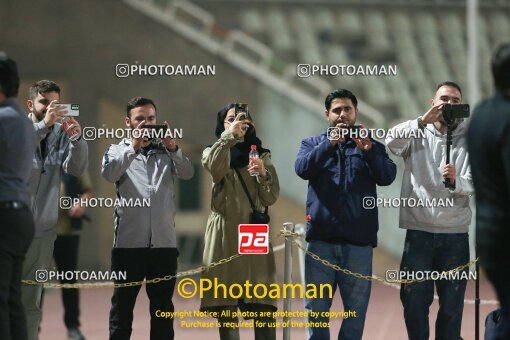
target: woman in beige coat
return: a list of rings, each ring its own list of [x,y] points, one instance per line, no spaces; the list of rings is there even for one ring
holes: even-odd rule
[[[208,265],[221,259],[227,258],[238,253],[238,225],[248,223],[252,209],[248,198],[234,168],[238,169],[246,185],[251,198],[259,212],[263,212],[266,207],[275,203],[279,194],[279,183],[275,168],[271,162],[269,150],[262,148],[249,115],[241,113],[235,116],[234,104],[230,104],[217,113],[216,137],[219,138],[214,144],[203,151],[202,164],[211,175],[213,181],[211,205],[211,213],[208,219],[205,235],[205,245],[203,257],[204,264]],[[276,275],[274,254],[270,243],[268,255],[244,255],[228,263],[210,269],[203,273],[202,278],[226,285],[228,294],[228,287],[233,284],[239,284],[244,287],[246,281],[253,285],[264,284],[270,290],[270,285],[276,283]],[[204,293],[201,303],[201,311],[216,312],[220,323],[220,339],[224,340],[239,339],[239,329],[231,326],[238,323],[238,317],[232,317],[232,313],[239,308],[243,312],[247,311],[258,315],[262,312],[276,312],[276,300],[268,297],[261,299],[254,298],[253,292],[243,293],[240,299],[213,295],[214,290],[209,290]],[[255,327],[255,340],[267,340],[276,339],[275,321],[273,317],[255,317],[254,325],[263,323],[264,327]],[[259,159],[250,161],[248,155],[251,145],[256,145],[259,153]],[[249,171],[258,171],[259,176],[250,176]],[[222,289],[218,289],[219,295],[223,295]]]

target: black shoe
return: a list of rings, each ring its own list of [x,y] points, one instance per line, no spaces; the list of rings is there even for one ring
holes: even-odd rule
[[[85,340],[85,338],[83,334],[81,332],[78,327],[73,327],[68,329],[68,339],[71,340]]]

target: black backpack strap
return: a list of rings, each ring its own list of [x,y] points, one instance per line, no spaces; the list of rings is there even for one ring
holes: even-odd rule
[[[236,172],[242,185],[244,191],[249,200],[251,207],[253,211],[256,211],[255,206],[251,197],[249,194],[247,187],[244,181],[242,176],[237,168],[233,168]]]
[[[249,193],[246,185],[241,174],[237,168],[233,168],[236,172],[242,185],[244,191],[249,200],[251,207],[253,211],[257,211],[255,207],[254,203]],[[266,215],[268,211],[268,207],[266,205],[265,210]]]

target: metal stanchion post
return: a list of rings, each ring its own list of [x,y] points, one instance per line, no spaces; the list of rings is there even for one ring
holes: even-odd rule
[[[284,284],[292,284],[292,236],[286,234],[285,239],[285,259],[284,280]],[[289,285],[285,290],[284,309],[284,314],[283,323],[287,326],[283,328],[283,340],[290,340],[290,319],[287,315],[291,308],[291,289]],[[294,223],[290,222],[284,222],[283,225],[284,230],[294,232]]]
[[[306,290],[305,273],[305,267],[306,253],[300,249],[298,252],[299,265],[300,273],[300,279],[302,286]],[[305,239],[306,227],[304,224],[296,224],[295,231],[299,236],[296,241],[300,244],[303,249],[306,249],[307,243]],[[308,320],[306,316],[304,318],[305,325]],[[303,296],[303,307],[306,303]]]

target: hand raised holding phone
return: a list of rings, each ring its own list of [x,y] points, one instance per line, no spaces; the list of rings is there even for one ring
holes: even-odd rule
[[[59,112],[64,113],[60,117],[61,127],[66,133],[71,141],[75,141],[79,139],[81,135],[81,127],[77,120],[73,117],[79,117],[79,104],[62,104],[58,103]]]
[[[50,127],[54,125],[61,117],[67,114],[67,111],[66,111],[64,106],[59,105],[58,101],[53,99],[47,107],[44,118],[43,119],[46,127]]]
[[[177,150],[177,143],[175,139],[170,137],[166,137],[168,138],[163,138],[162,141],[166,148],[172,152],[178,151]],[[167,131],[170,130],[170,125],[166,120],[164,123],[166,127]]]
[[[143,134],[139,131],[133,131],[132,134],[132,145],[134,150],[137,151],[143,146],[144,142]],[[146,122],[146,120],[142,120],[133,130],[138,130],[143,128]]]
[[[79,139],[81,135],[81,127],[79,123],[72,117],[63,117],[61,128],[65,131],[71,141],[75,141]]]
[[[249,127],[249,121],[246,119],[247,117],[246,113],[241,113],[237,115],[236,116],[234,120],[231,124],[230,123],[229,129],[237,139],[243,139]]]

